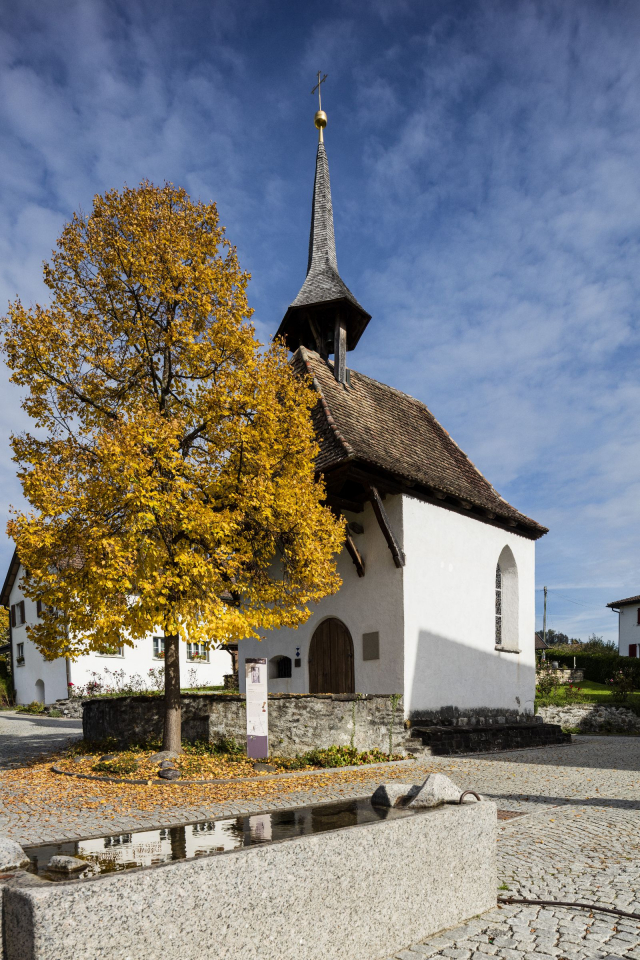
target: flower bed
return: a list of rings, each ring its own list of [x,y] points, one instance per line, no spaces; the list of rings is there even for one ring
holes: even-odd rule
[[[294,758],[270,757],[267,768],[246,757],[245,751],[232,740],[215,743],[183,744],[183,753],[171,761],[184,780],[230,779],[286,772],[364,765],[406,759],[400,755],[389,755],[379,750],[360,751],[348,746],[314,750]],[[72,747],[55,765],[65,773],[105,778],[134,778],[138,780],[152,780],[158,777],[161,761],[156,757],[161,746],[157,743],[118,751],[110,741],[96,744],[81,742]]]

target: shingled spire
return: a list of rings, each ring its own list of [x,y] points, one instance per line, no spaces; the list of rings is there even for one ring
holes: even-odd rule
[[[290,306],[276,334],[283,338],[293,352],[302,344],[326,357],[333,352],[335,377],[343,383],[346,378],[345,352],[354,349],[371,316],[363,309],[339,275],[337,262],[328,161],[322,135],[327,115],[320,109],[316,114],[316,125],[319,130],[319,138],[313,196],[307,276],[297,296]]]

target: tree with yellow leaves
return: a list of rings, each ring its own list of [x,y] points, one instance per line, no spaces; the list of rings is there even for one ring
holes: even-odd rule
[[[315,399],[311,386],[294,375],[281,345],[262,350],[251,325],[246,293],[248,275],[240,270],[236,252],[225,236],[214,204],[194,203],[183,189],[147,183],[95,197],[92,212],[67,223],[43,275],[51,294],[50,306],[26,308],[17,300],[2,321],[4,353],[14,382],[27,390],[23,405],[37,429],[11,439],[29,512],[13,511],[7,530],[26,569],[25,594],[43,602],[44,615],[28,634],[48,660],[131,644],[161,626],[165,634],[165,749],[180,749],[179,639],[213,645],[259,635],[260,630],[297,625],[309,617],[309,605],[340,587],[334,560],[343,543],[343,525],[323,503],[324,490],[313,469],[317,450],[310,415]]]

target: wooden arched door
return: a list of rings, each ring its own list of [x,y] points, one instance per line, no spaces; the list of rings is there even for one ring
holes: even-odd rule
[[[309,651],[309,693],[355,693],[354,670],[354,652],[352,638],[346,626],[336,618],[331,618],[322,622],[313,634]]]

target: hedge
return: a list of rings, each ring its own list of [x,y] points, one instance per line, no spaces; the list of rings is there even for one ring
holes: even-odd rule
[[[600,683],[605,683],[614,676],[615,671],[624,666],[625,670],[630,671],[636,683],[636,688],[640,690],[640,659],[623,657],[616,653],[609,654],[575,653],[576,668],[584,670],[584,679]],[[551,646],[546,651],[547,664],[556,661],[562,666],[573,668],[574,654],[555,652]]]

